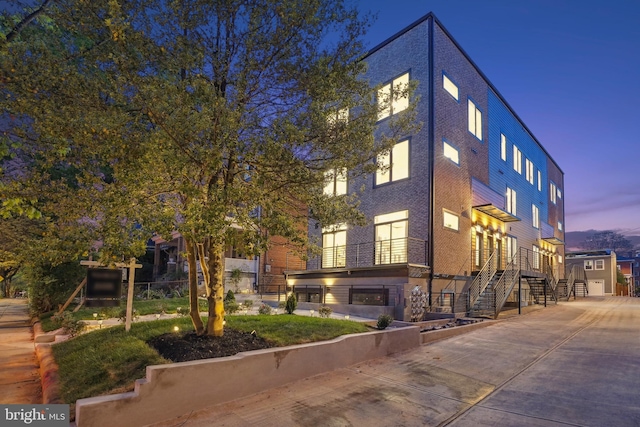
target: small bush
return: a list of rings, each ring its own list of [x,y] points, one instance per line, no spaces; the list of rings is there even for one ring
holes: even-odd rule
[[[224,299],[225,302],[229,301],[236,302],[236,299],[234,293],[231,289],[229,289]]]
[[[269,305],[262,303],[259,308],[258,310],[259,314],[266,315],[272,314],[271,313],[272,309]]]
[[[63,329],[64,333],[69,335],[72,337],[76,336],[86,328],[85,322],[73,318],[72,313],[66,311],[58,315],[57,314],[51,317],[52,322],[59,328]]]
[[[383,330],[387,328],[393,321],[393,317],[387,314],[383,314],[378,317],[377,322],[377,328],[381,330]]]
[[[120,322],[125,323],[126,321],[126,307],[124,307],[120,309],[120,310],[117,317]],[[136,309],[134,307],[132,310],[132,321],[134,321],[138,319],[139,318],[139,314],[138,314]]]
[[[288,314],[293,314],[297,307],[297,300],[295,296],[295,294],[291,293],[287,299],[285,305],[285,309]]]
[[[244,309],[248,310],[251,309],[254,303],[255,302],[251,299],[246,299],[248,300],[243,301],[242,306],[243,304]]]
[[[225,301],[224,304],[224,308],[225,312],[229,314],[233,314],[237,312],[239,310],[240,306],[239,304],[234,301]]]
[[[323,318],[329,318],[333,311],[329,306],[321,306],[318,310],[319,316]]]
[[[189,310],[188,308],[178,307],[176,309],[176,313],[178,317],[186,316],[189,314]]]
[[[286,306],[286,302],[284,301],[279,301],[278,305],[278,309],[280,309],[284,310]]]

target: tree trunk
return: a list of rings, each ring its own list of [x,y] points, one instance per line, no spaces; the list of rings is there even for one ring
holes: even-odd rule
[[[196,245],[190,240],[185,237],[185,243],[187,251],[187,258],[189,273],[188,280],[189,286],[190,309],[189,313],[193,323],[197,335],[203,335],[206,331],[202,319],[199,314],[198,295],[198,280],[196,254]]]
[[[208,311],[207,334],[214,336],[223,336],[224,330],[224,319],[225,315],[224,306],[224,273],[225,269],[224,246],[222,242],[210,243],[208,254],[209,259],[207,264],[208,272],[207,293],[209,306]]]

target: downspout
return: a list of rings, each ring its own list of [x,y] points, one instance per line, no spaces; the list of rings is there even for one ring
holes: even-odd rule
[[[429,24],[429,50],[428,54],[429,66],[429,82],[428,86],[429,94],[429,103],[428,101],[429,117],[428,129],[429,181],[430,190],[429,199],[430,208],[429,219],[428,246],[429,250],[428,258],[429,262],[428,295],[428,306],[432,307],[432,285],[434,274],[434,245],[433,241],[434,225],[435,201],[435,184],[434,180],[435,174],[434,168],[435,162],[434,128],[435,118],[435,111],[434,107],[435,103],[434,88],[434,29],[435,21],[432,15]]]

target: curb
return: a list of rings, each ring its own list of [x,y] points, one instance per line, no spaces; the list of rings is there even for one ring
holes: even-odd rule
[[[48,335],[44,333],[40,322],[36,322],[33,326],[35,352],[39,363],[39,371],[40,375],[43,400],[43,404],[59,404],[64,403],[61,398],[60,393],[58,370],[58,366],[55,361],[51,348],[51,342],[55,340],[55,335]]]

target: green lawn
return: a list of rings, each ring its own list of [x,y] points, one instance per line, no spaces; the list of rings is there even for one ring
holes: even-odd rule
[[[129,333],[125,332],[123,326],[100,329],[52,346],[53,354],[58,365],[61,391],[63,400],[68,403],[74,403],[77,399],[133,389],[134,380],[145,377],[145,366],[170,362],[164,359],[152,348],[146,344],[149,339],[172,331],[178,325],[181,331],[194,330],[189,317],[134,323]],[[282,315],[226,316],[227,327],[249,332],[255,329],[258,335],[276,346],[284,346],[331,339],[346,334],[365,332],[369,329],[363,324],[351,321],[300,316]]]

